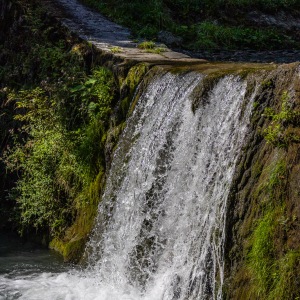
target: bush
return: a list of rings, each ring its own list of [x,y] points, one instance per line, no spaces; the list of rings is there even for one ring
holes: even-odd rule
[[[293,47],[294,42],[289,40],[289,38],[271,29],[256,29],[242,26],[238,27],[234,27],[219,25],[209,22],[204,22],[199,24],[195,28],[196,34],[195,43],[191,45],[195,50],[204,49],[216,49],[220,47],[226,49],[232,49],[249,48],[261,50],[268,49],[278,49],[284,47]]]

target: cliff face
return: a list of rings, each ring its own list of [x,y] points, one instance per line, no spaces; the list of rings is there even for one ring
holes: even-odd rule
[[[226,299],[297,299],[300,293],[299,287],[300,273],[300,213],[299,206],[300,184],[299,170],[300,166],[300,150],[299,146],[300,136],[300,105],[299,64],[281,65],[276,70],[266,73],[259,79],[260,85],[256,98],[249,140],[242,152],[233,186],[228,208],[227,223],[227,239],[225,255],[227,263],[227,286],[225,290]]]

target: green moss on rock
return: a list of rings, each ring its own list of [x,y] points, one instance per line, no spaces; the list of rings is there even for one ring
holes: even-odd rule
[[[280,118],[282,110],[282,95],[287,89],[291,93],[294,112],[299,110],[298,64],[279,66],[276,70],[263,74],[262,83],[254,100],[255,108],[251,120],[251,132],[244,151],[241,155],[239,167],[235,176],[232,193],[228,204],[226,257],[227,261],[227,272],[224,293],[224,299],[236,300],[245,299],[266,299],[270,300],[295,299],[300,295],[299,282],[299,262],[300,240],[297,232],[300,228],[299,193],[299,178],[298,174],[300,161],[298,144],[293,141],[289,142],[285,147],[279,147],[275,144],[267,143],[262,134],[263,130],[269,126],[272,119],[265,117],[265,108],[269,107],[274,113],[274,119]],[[299,124],[292,124],[295,131],[299,130]]]

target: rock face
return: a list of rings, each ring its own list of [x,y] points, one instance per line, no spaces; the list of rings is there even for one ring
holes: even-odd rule
[[[300,18],[286,13],[282,11],[283,12],[279,12],[274,15],[270,15],[262,13],[258,11],[254,11],[247,14],[246,19],[248,21],[256,24],[260,26],[273,26],[287,31],[294,30],[299,30],[300,28]]]
[[[225,290],[225,299],[295,299],[300,293],[300,211],[299,207],[300,181],[299,171],[300,167],[300,105],[299,64],[281,65],[277,70],[263,74],[261,78],[256,78],[261,84],[255,100],[255,106],[252,121],[252,128],[248,143],[242,151],[241,157],[229,203],[227,219],[227,241],[225,255],[227,263],[227,286]]]
[[[173,47],[177,47],[181,46],[182,42],[182,38],[175,36],[170,32],[166,31],[160,31],[157,36],[158,40],[159,41],[166,44],[167,45]]]

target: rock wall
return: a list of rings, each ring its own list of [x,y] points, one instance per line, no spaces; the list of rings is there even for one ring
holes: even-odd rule
[[[260,84],[254,104],[255,104],[251,127],[251,132],[247,144],[241,152],[241,157],[234,182],[228,207],[227,224],[227,241],[225,250],[226,268],[226,274],[225,299],[296,299],[300,294],[300,209],[299,205],[300,191],[300,146],[300,98],[299,63],[283,65],[257,79]]]

